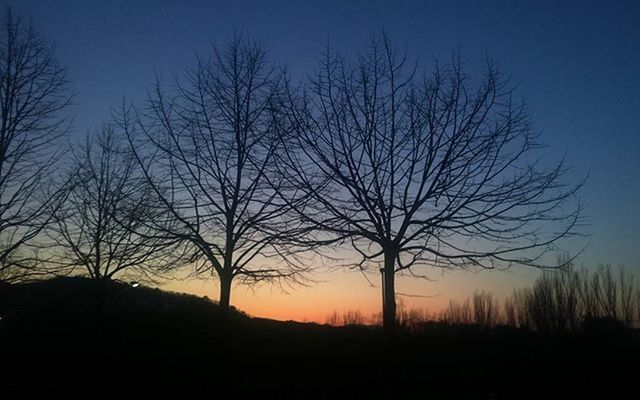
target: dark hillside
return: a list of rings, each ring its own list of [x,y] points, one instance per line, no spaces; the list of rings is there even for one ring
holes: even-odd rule
[[[131,387],[144,391],[204,391],[222,398],[246,397],[263,398],[414,398],[494,398],[553,397],[562,393],[623,393],[626,388],[634,386],[640,358],[638,339],[631,330],[593,327],[581,334],[545,335],[509,328],[483,329],[479,327],[435,324],[420,334],[402,334],[392,346],[387,346],[381,331],[370,327],[337,327],[253,318],[236,311],[224,316],[215,303],[203,298],[111,282],[103,286],[82,278],[65,278],[35,283],[3,286],[0,290],[0,325],[2,386],[14,391],[38,389],[63,390],[101,386],[116,381],[109,390]]]

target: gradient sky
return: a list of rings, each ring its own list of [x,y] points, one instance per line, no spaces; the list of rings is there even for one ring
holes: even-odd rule
[[[77,96],[73,111],[76,120],[72,141],[95,129],[108,119],[110,107],[117,106],[123,96],[139,104],[156,71],[170,75],[193,64],[196,54],[206,55],[212,43],[224,43],[237,31],[256,37],[268,48],[273,59],[286,64],[296,77],[313,72],[322,47],[330,40],[341,52],[349,53],[383,30],[399,45],[407,45],[411,54],[428,63],[435,57],[446,60],[456,49],[471,66],[487,57],[499,61],[529,105],[530,110],[552,157],[566,156],[571,168],[570,177],[577,180],[589,173],[589,178],[580,196],[586,208],[588,239],[569,245],[571,251],[590,243],[577,263],[623,265],[640,275],[640,1],[487,1],[465,2],[441,1],[239,1],[91,1],[20,0],[4,1],[25,16],[31,16],[39,31],[57,45],[58,58],[69,67]],[[234,289],[231,303],[252,314],[282,319],[321,320],[334,309],[360,309],[366,314],[380,310],[380,292],[357,273],[336,272],[316,275],[320,283],[283,294],[278,288]],[[477,288],[504,294],[531,282],[539,272],[516,267],[509,272],[451,273],[429,272],[433,282],[400,279],[398,291],[435,297],[405,299],[411,305],[436,309],[452,298],[468,296]],[[217,298],[217,283],[209,281],[184,281],[169,283],[164,287]]]

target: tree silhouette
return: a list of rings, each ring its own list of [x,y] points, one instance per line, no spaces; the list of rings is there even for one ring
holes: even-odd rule
[[[74,274],[79,267],[93,279],[111,279],[117,275],[127,274],[130,279],[151,278],[172,266],[177,259],[175,241],[168,241],[156,230],[154,226],[167,226],[175,222],[157,201],[153,191],[141,171],[127,141],[117,133],[113,126],[105,125],[96,137],[87,138],[86,146],[80,147],[74,157],[68,194],[64,204],[54,215],[54,222],[48,232],[58,249],[48,262],[55,267],[57,273]]]
[[[388,39],[375,40],[353,63],[327,50],[308,93],[299,94],[290,87],[287,94],[288,111],[278,124],[282,135],[292,142],[288,147],[286,180],[311,200],[299,217],[318,230],[330,234],[334,243],[348,243],[359,257],[351,266],[364,270],[379,266],[383,277],[383,324],[388,332],[392,333],[396,322],[395,278],[397,273],[424,276],[416,268],[423,266],[441,268],[505,268],[515,263],[541,267],[541,257],[554,247],[556,241],[574,232],[580,213],[580,207],[569,204],[580,185],[566,185],[560,181],[566,169],[563,161],[551,166],[533,158],[532,150],[538,146],[525,106],[514,102],[511,89],[497,67],[489,63],[481,81],[475,84],[464,74],[460,60],[455,56],[449,68],[436,64],[433,74],[424,77],[419,73],[421,65],[409,61],[407,54],[392,47]]]
[[[65,191],[53,184],[52,169],[60,157],[57,143],[68,127],[68,121],[61,115],[70,101],[66,69],[60,65],[54,56],[54,49],[35,31],[34,27],[13,14],[7,7],[2,15],[0,38],[0,280],[11,280],[25,277],[35,272],[34,268],[38,257],[33,248],[26,248],[48,223],[54,210],[61,204]]]
[[[135,124],[131,113],[123,112],[122,125],[128,133],[135,154],[158,198],[178,222],[176,226],[163,230],[167,239],[184,241],[190,244],[191,258],[197,273],[209,272],[220,280],[220,303],[223,308],[229,308],[232,281],[236,280],[251,285],[265,281],[281,283],[302,282],[306,268],[299,258],[296,240],[302,233],[299,219],[290,218],[290,206],[280,200],[279,193],[288,191],[274,175],[276,155],[282,148],[282,143],[273,128],[272,104],[280,76],[268,62],[264,50],[254,42],[246,38],[237,37],[224,48],[214,47],[212,59],[206,61],[199,58],[196,66],[177,80],[174,94],[162,88],[159,79],[150,95],[147,108],[137,115]]]

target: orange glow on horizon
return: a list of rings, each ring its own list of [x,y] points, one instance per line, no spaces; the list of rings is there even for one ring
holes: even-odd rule
[[[325,323],[328,316],[333,312],[360,311],[367,320],[381,311],[381,294],[378,280],[373,275],[369,277],[375,286],[373,288],[360,273],[346,271],[318,274],[314,277],[319,283],[306,287],[299,287],[283,292],[280,288],[267,285],[251,288],[241,285],[234,285],[231,296],[231,305],[253,316],[280,320]],[[434,270],[430,276],[433,281],[404,277],[397,279],[396,292],[425,297],[412,297],[398,296],[406,309],[418,308],[435,314],[446,307],[450,299],[461,300],[472,295],[475,290],[483,290],[491,292],[500,299],[510,294],[514,288],[527,286],[533,282],[540,272],[529,268],[515,268],[509,271],[483,271],[479,273],[460,271],[444,273]],[[158,286],[164,290],[188,293],[218,301],[218,282],[213,279],[188,279],[171,281]]]

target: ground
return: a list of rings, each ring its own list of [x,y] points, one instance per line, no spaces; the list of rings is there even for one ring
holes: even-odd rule
[[[0,382],[9,393],[99,390],[102,394],[123,392],[192,394],[203,392],[214,398],[307,398],[318,399],[349,398],[459,398],[492,399],[574,397],[599,394],[608,396],[636,391],[640,341],[636,331],[612,328],[591,329],[575,334],[543,334],[505,327],[488,330],[472,326],[449,326],[433,324],[419,334],[402,332],[390,344],[380,329],[373,327],[341,327],[253,318],[235,310],[227,315],[216,304],[206,299],[143,287],[135,288],[119,283],[100,285],[82,278],[58,278],[50,281],[0,287]]]

